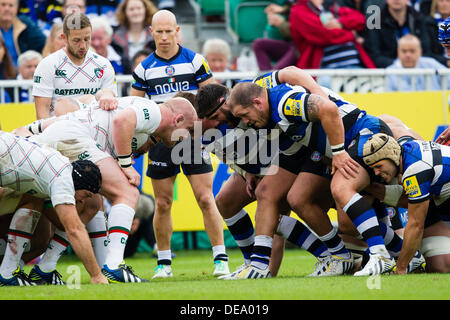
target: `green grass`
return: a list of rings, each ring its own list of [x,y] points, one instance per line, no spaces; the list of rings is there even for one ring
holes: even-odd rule
[[[350,276],[323,278],[305,278],[312,271],[316,259],[304,251],[287,249],[278,277],[269,279],[233,281],[216,280],[211,274],[213,269],[211,250],[176,251],[177,256],[172,262],[174,277],[170,279],[150,280],[150,283],[140,284],[112,284],[105,286],[89,284],[89,278],[76,256],[63,256],[58,265],[58,270],[67,282],[73,274],[68,268],[75,265],[81,268],[81,284],[78,289],[65,286],[15,287],[0,287],[0,300],[168,300],[354,300],[450,300],[450,274],[414,274],[406,276],[382,276],[372,282],[380,289],[369,289],[367,285],[368,277],[357,278]],[[157,260],[150,257],[149,253],[140,253],[126,261],[140,277],[150,279]],[[242,263],[240,251],[228,249],[231,270]],[[29,272],[32,266],[26,266],[24,271]]]

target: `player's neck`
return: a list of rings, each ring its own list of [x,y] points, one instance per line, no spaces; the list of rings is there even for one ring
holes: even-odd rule
[[[175,56],[177,53],[179,49],[179,48],[178,44],[166,51],[162,51],[157,48],[155,52],[158,56],[164,59],[168,60]]]

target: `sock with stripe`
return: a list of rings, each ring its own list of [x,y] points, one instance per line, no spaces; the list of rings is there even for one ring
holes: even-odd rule
[[[0,267],[0,274],[5,278],[11,278],[13,273],[18,267],[23,253],[27,247],[29,247],[31,238],[40,216],[40,213],[31,209],[19,208],[14,214],[11,221],[7,235],[7,242],[4,257]]]
[[[326,246],[331,255],[334,255],[345,259],[349,259],[351,257],[351,253],[349,252],[341,238],[339,237],[338,233],[338,229],[334,228],[332,228],[332,230],[327,234],[323,236],[319,236],[319,238]]]
[[[226,254],[226,250],[225,245],[217,245],[212,247],[213,255],[213,260],[214,262],[219,261],[228,261],[228,255]]]
[[[251,266],[255,267],[262,270],[266,270],[268,268],[270,260],[272,246],[273,238],[269,236],[264,235],[255,236],[255,242],[253,247],[253,251],[251,257]]]
[[[383,236],[386,247],[389,253],[394,257],[398,257],[400,253],[402,247],[403,241],[401,237],[397,234],[395,232],[391,227],[380,221],[379,220],[380,231]]]
[[[118,268],[121,263],[122,265],[125,248],[129,233],[135,213],[134,209],[124,204],[112,205],[108,218],[108,229],[109,239],[107,247],[105,263],[109,269],[113,270]]]
[[[224,219],[224,221],[233,237],[234,238],[244,257],[244,260],[247,265],[251,263],[251,256],[255,239],[254,228],[253,224],[250,217],[244,208],[237,213],[237,214],[230,218]]]
[[[101,269],[105,262],[107,250],[107,228],[105,215],[103,211],[98,211],[97,213],[86,226],[96,258],[98,264]]]
[[[171,250],[158,250],[157,253],[158,257],[157,264],[160,265],[171,265],[172,259],[172,257]]]
[[[375,211],[371,206],[369,202],[363,198],[360,194],[356,193],[344,207],[343,209],[348,215],[368,246],[371,254],[379,254],[387,258],[390,258],[389,254],[385,246],[383,237],[381,233]]]
[[[309,252],[317,258],[322,257],[329,256],[330,254],[325,244],[302,223],[296,219],[288,216],[283,215],[281,218],[277,228],[277,233],[282,236],[290,242],[305,250]]]
[[[63,230],[56,229],[52,239],[49,244],[47,248],[38,265],[41,270],[45,272],[51,272],[55,270],[58,261],[60,257],[65,251],[69,245],[69,242],[66,234]]]

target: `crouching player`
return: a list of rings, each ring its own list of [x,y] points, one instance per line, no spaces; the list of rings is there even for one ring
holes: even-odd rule
[[[426,260],[428,272],[435,272],[448,273],[450,269],[450,231],[441,219],[450,214],[450,147],[437,144],[433,142],[415,140],[406,142],[402,146],[393,138],[385,134],[379,133],[368,139],[363,148],[363,161],[374,170],[375,174],[381,177],[385,182],[389,183],[400,177],[406,194],[408,198],[408,221],[405,228],[403,243],[395,273],[400,274],[405,274],[409,263],[419,248]]]

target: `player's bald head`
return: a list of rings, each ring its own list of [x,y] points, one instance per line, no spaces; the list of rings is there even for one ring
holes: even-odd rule
[[[166,102],[167,107],[175,114],[183,114],[185,119],[192,122],[197,120],[197,114],[194,107],[193,106],[187,99],[180,97],[176,97],[171,99]]]
[[[155,28],[155,26],[162,24],[170,24],[176,26],[177,24],[176,17],[171,11],[167,10],[159,10],[153,15],[152,20],[152,27]]]

